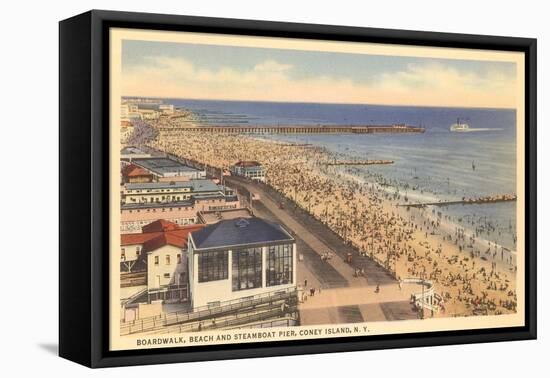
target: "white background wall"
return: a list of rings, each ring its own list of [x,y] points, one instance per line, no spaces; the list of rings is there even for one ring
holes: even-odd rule
[[[253,1],[236,0],[166,1],[159,0],[46,2],[16,0],[2,3],[0,93],[3,109],[1,123],[2,184],[1,189],[3,227],[1,233],[2,273],[0,277],[3,293],[0,308],[0,375],[8,377],[34,374],[38,376],[112,376],[131,373],[133,377],[150,376],[234,376],[256,372],[263,377],[302,376],[415,376],[466,377],[485,376],[516,377],[534,373],[536,377],[547,375],[549,342],[547,321],[549,300],[543,300],[549,285],[548,243],[539,236],[539,341],[496,343],[492,344],[333,354],[130,368],[90,371],[57,357],[57,224],[58,74],[58,21],[93,8],[332,24],[534,37],[539,38],[539,235],[543,235],[550,225],[542,214],[550,212],[549,201],[544,197],[548,182],[547,168],[550,164],[548,112],[548,75],[550,31],[546,1],[481,1],[462,0],[453,2],[411,0],[377,1],[307,1],[289,0]],[[40,202],[32,202],[38,189],[44,192]],[[28,265],[15,264],[20,258],[31,259]],[[19,181],[32,178],[35,184]]]

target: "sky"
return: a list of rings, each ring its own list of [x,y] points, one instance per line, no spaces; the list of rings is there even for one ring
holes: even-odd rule
[[[122,44],[122,63],[121,88],[123,96],[231,100],[404,105],[507,108],[516,108],[516,63],[391,56],[249,47],[222,46],[180,43],[124,40]]]

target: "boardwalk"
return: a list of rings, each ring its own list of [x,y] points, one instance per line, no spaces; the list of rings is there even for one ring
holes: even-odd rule
[[[311,277],[310,278],[312,286],[318,282],[317,287],[320,287],[324,289],[344,287],[350,286],[348,280],[337,270],[331,265],[321,260],[318,253],[298,235],[294,235],[297,244],[297,248],[299,252],[304,258],[302,262],[310,274],[299,274],[299,282],[304,282],[305,276],[312,276],[316,278],[313,282]],[[257,215],[275,222],[282,222],[273,213],[266,208],[262,202],[260,202],[255,204],[255,212]]]
[[[360,278],[353,277],[355,268],[364,268],[368,285],[387,284],[396,284],[397,282],[387,271],[368,258],[360,255],[357,250],[344,243],[342,239],[325,225],[299,209],[280,209],[278,205],[283,199],[280,195],[266,186],[248,181],[238,177],[233,176],[225,178],[227,185],[234,188],[241,188],[260,195],[260,201],[254,201],[254,208],[256,215],[265,216],[285,225],[295,236],[303,240],[317,255],[321,261],[321,253],[330,252],[335,256],[329,262],[336,271],[347,280],[350,286],[363,286]],[[352,264],[344,263],[345,258],[348,253],[352,253],[353,259]],[[261,214],[264,207],[270,211],[266,214]]]
[[[299,209],[292,209],[288,206],[281,210],[278,205],[283,199],[278,193],[266,186],[235,177],[226,177],[226,183],[240,192],[244,198],[249,198],[248,192],[259,194],[261,199],[253,201],[254,214],[280,223],[292,232],[297,242],[297,248],[304,260],[299,261],[297,270],[298,284],[307,293],[311,287],[316,289],[316,294],[298,306],[302,325],[351,323],[369,321],[408,319],[413,319],[418,317],[409,302],[410,295],[419,290],[414,284],[400,289],[396,280],[385,270],[367,257],[360,256],[355,249],[343,243],[342,239],[323,224]],[[354,268],[364,268],[366,277],[354,277]],[[334,255],[328,262],[321,259],[321,254],[329,251]],[[347,253],[352,253],[353,261],[350,265],[344,261]],[[380,285],[381,293],[375,293],[376,285]],[[303,287],[306,279],[308,287]]]
[[[404,285],[401,290],[396,284],[381,286],[380,293],[375,293],[372,287],[343,288],[324,290],[320,293],[308,298],[306,302],[299,304],[300,317],[302,325],[328,324],[394,320],[417,319],[418,313],[408,299],[412,293],[416,293],[419,289],[417,285]]]

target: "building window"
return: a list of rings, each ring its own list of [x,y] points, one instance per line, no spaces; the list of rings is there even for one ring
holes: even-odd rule
[[[262,248],[251,248],[247,249],[233,251],[232,260],[232,290],[235,291],[257,288],[262,286]]]
[[[166,255],[165,257],[166,265],[170,265],[171,261],[170,263],[170,255]]]
[[[199,282],[206,282],[227,279],[228,275],[228,251],[212,251],[210,252],[200,252],[198,258],[198,276]]]
[[[136,247],[136,256],[139,256],[140,252],[140,247],[138,247],[140,246]]]
[[[165,278],[169,279],[170,277],[170,273],[166,273],[164,274],[164,278]]]
[[[159,256],[154,256],[154,263],[155,265],[159,265]]]
[[[268,250],[266,276],[267,286],[275,286],[285,284],[291,284],[293,279],[293,252],[292,245],[286,244],[284,245],[270,246]]]
[[[177,254],[177,264],[181,264],[182,260],[181,259],[181,254]]]
[[[121,260],[125,261],[126,257],[125,252],[125,248],[122,248],[121,251]]]

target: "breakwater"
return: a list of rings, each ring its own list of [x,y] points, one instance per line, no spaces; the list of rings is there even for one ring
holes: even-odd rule
[[[326,163],[327,166],[347,166],[368,165],[385,165],[392,164],[395,162],[392,160],[383,160],[378,159],[374,160],[352,160],[338,161]]]
[[[399,204],[398,206],[405,207],[415,207],[438,206],[443,206],[465,204],[486,204],[502,202],[516,201],[518,197],[514,194],[502,194],[500,195],[496,195],[474,198],[465,198],[460,200],[432,202],[420,203]]]

